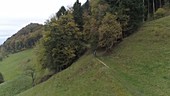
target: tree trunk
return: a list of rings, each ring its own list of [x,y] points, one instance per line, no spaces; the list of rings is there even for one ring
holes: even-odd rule
[[[160,6],[161,9],[162,7],[162,0],[159,0]]]
[[[143,11],[143,23],[145,20],[145,11],[144,13],[145,7],[145,1],[143,0],[143,8],[144,6]]]
[[[148,1],[148,16],[147,14],[149,20],[150,17],[150,4],[149,0]]]

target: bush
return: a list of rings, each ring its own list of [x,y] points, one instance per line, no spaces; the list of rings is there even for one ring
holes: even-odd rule
[[[159,8],[154,14],[154,18],[157,19],[164,17],[166,13],[166,10],[163,8]]]
[[[0,62],[3,61],[3,58],[0,54]]]
[[[4,79],[2,74],[0,72],[0,84],[4,82]]]

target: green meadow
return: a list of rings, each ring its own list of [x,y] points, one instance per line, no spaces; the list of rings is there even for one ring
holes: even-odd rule
[[[2,73],[5,80],[6,81],[2,84],[0,84],[0,96],[13,96],[26,90],[32,87],[31,78],[28,76],[23,73],[25,73],[23,69],[25,65],[32,64],[33,62],[34,55],[32,54],[34,53],[32,49],[30,49],[28,50],[14,54],[10,55],[1,62],[0,63],[0,72]],[[27,61],[29,60],[30,62]]]

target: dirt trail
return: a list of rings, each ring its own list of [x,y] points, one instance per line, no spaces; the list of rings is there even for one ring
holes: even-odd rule
[[[98,61],[106,67],[109,68],[109,66],[105,63],[99,59],[97,58],[95,59]]]

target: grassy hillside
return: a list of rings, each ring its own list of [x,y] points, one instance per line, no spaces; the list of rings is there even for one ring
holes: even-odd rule
[[[31,50],[28,50],[18,53],[10,55],[9,56],[9,57],[5,59],[1,62],[0,63],[0,72],[3,74],[5,81],[12,80],[12,79],[17,77],[18,75],[22,74],[23,71],[21,67],[22,67],[21,65],[32,63],[33,63],[32,61],[28,62],[26,61],[30,59],[31,61],[33,57],[34,59],[33,50],[29,49]]]
[[[30,84],[32,84],[31,80],[32,79],[26,76],[19,76],[19,77],[12,79],[14,80],[7,81],[4,83],[0,85],[0,96],[13,96],[22,92],[32,87],[32,85]]]
[[[169,45],[170,39],[170,17],[166,17],[161,19],[144,24],[139,30],[138,32],[125,39],[118,46],[114,48],[112,54],[108,56],[98,56],[99,59],[90,54],[86,54],[70,67],[62,72],[57,74],[47,81],[28,90],[22,93],[17,96],[170,96],[170,43]]]
[[[33,54],[33,50],[31,49],[29,50],[28,50],[18,53],[10,55],[9,56],[9,57],[5,59],[1,62],[0,63],[0,71],[3,75],[5,80],[5,83],[1,84],[0,85],[0,96],[14,96],[14,95],[26,90],[30,88],[31,88],[32,85],[31,78],[23,74],[24,73],[23,68],[23,66],[25,66],[29,64],[32,64],[34,62],[33,59],[35,55]],[[30,60],[30,62],[27,61]]]
[[[101,63],[91,55],[86,55],[83,57],[77,62],[72,66],[64,71],[54,76],[49,80],[48,81],[43,83],[28,91],[23,94],[20,95],[23,96],[74,96],[87,96],[91,95],[100,96],[112,95],[113,94],[121,96],[124,95],[129,94],[124,86],[123,86],[110,74],[111,70],[104,66],[105,65],[99,64]]]

